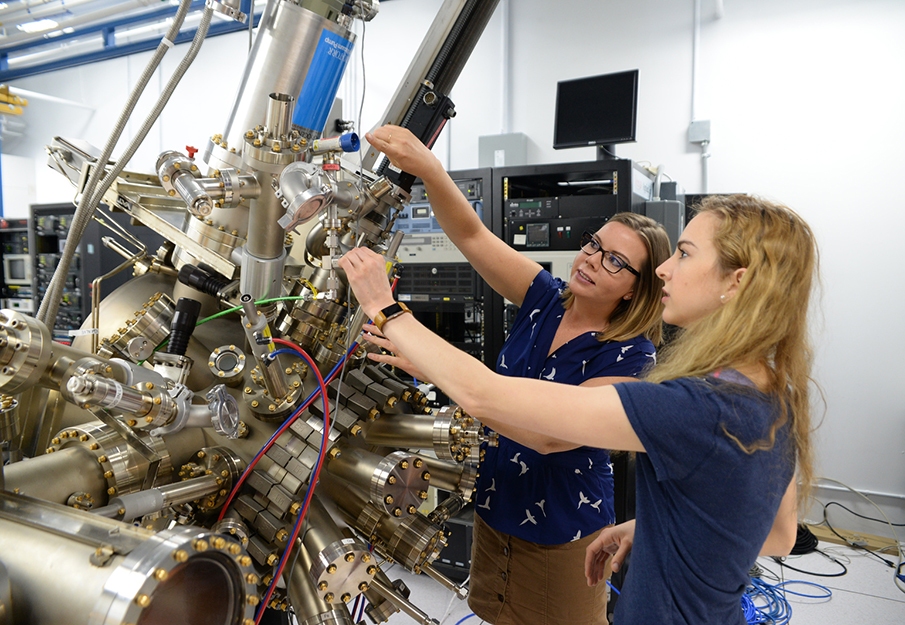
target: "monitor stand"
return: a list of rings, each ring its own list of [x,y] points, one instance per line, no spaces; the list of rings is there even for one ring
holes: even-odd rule
[[[618,159],[615,153],[615,144],[598,144],[596,147],[596,160],[601,161],[614,160]]]

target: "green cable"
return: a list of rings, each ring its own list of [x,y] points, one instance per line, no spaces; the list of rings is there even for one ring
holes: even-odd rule
[[[305,299],[305,296],[286,296],[284,297],[265,299],[255,302],[256,305],[261,305],[281,301],[295,301]],[[206,322],[228,314],[234,312],[241,310],[243,306],[237,306],[226,310],[225,310],[200,320],[196,323],[196,327]],[[154,352],[158,351],[168,344],[168,338],[155,348]],[[144,363],[144,360],[138,363],[139,366]]]

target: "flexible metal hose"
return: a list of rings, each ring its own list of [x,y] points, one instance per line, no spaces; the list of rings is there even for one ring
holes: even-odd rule
[[[73,218],[68,238],[57,267],[40,306],[36,318],[53,326],[62,298],[62,293],[73,257],[86,228],[105,192],[124,168],[144,139],[183,76],[199,51],[201,43],[206,36],[212,16],[212,9],[206,9],[189,51],[174,73],[150,114],[128,148],[118,160],[113,170],[107,175],[97,191],[98,179],[106,171],[105,166],[137,102],[154,72],[176,37],[191,4],[191,0],[183,0],[172,25],[140,77],[98,161],[83,192],[81,200]]]

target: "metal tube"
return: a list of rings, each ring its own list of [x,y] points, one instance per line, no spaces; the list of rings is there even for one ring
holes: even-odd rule
[[[107,501],[107,482],[104,476],[104,469],[98,462],[94,453],[82,446],[66,447],[52,454],[46,454],[24,461],[8,465],[5,469],[6,489],[36,498],[61,504],[65,504],[72,493],[86,493],[99,503]]]
[[[325,469],[328,473],[352,483],[369,492],[372,477],[380,464],[385,457],[357,448],[345,447],[341,454],[330,460]]]
[[[387,599],[395,606],[417,622],[423,625],[433,625],[433,622],[428,615],[413,604],[399,595],[395,593],[393,589],[375,578],[371,583],[371,587]]]
[[[435,418],[431,415],[416,415],[400,414],[383,418],[367,423],[363,432],[364,439],[370,445],[394,447],[425,449],[433,449],[434,424]]]
[[[294,96],[283,93],[271,93],[268,100],[268,104],[265,122],[265,128],[276,138],[280,138],[289,134],[291,130],[292,114],[292,110],[295,100]]]

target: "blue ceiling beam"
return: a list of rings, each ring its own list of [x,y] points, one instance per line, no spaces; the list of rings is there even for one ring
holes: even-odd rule
[[[123,27],[153,21],[159,21],[175,15],[179,8],[171,5],[167,7],[111,21],[90,25],[77,29],[70,33],[62,33],[57,36],[44,38],[40,40],[9,46],[0,46],[0,54],[6,54],[43,46],[80,37],[97,33],[102,33],[106,30],[110,29],[114,30]],[[189,12],[204,8],[205,2],[201,0],[192,2]]]
[[[132,43],[110,47],[90,53],[77,55],[27,67],[0,70],[0,83],[5,83],[21,78],[98,62],[111,59],[156,49],[160,42],[160,37]],[[211,25],[208,32],[208,37],[222,35],[247,30],[247,25],[232,21],[223,21]],[[180,32],[174,43],[178,44],[189,42],[194,38],[197,28],[188,31]],[[258,26],[262,13],[254,14],[254,25]],[[1,55],[0,60],[0,68],[4,67],[5,55]]]

